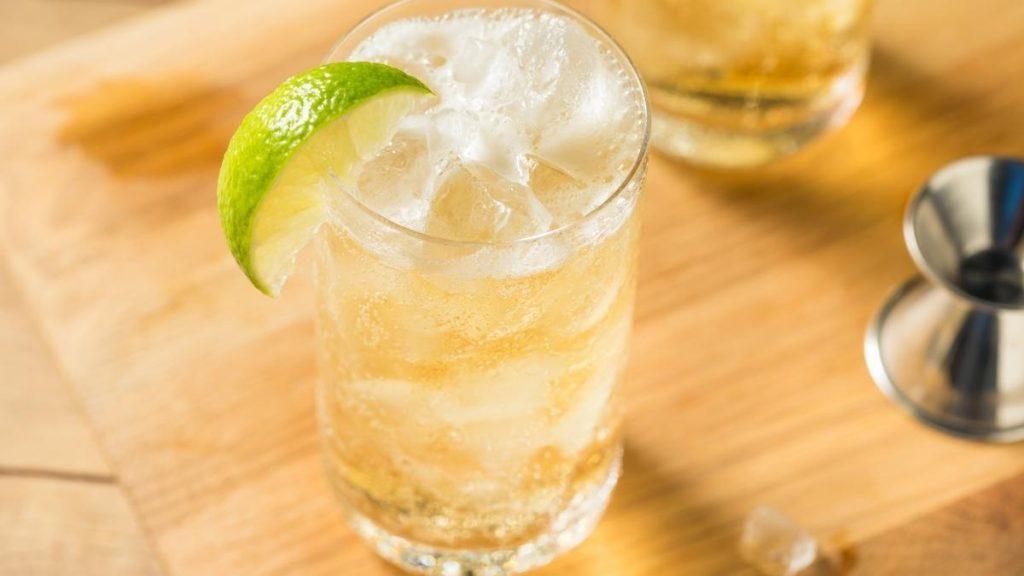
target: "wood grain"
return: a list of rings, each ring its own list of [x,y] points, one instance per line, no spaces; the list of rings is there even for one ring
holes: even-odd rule
[[[112,477],[109,467],[97,448],[92,433],[60,376],[52,357],[42,341],[34,323],[23,306],[4,263],[0,261],[0,372],[4,376],[0,392],[0,474],[29,474],[33,472],[61,473],[111,481]]]
[[[868,542],[856,568],[864,574],[895,574],[877,544],[920,518],[975,494],[994,507],[985,488],[1024,473],[1024,447],[975,445],[936,434],[909,420],[872,388],[859,349],[867,320],[890,288],[913,270],[901,244],[898,221],[905,198],[932,170],[962,155],[983,152],[1024,155],[1023,4],[1009,0],[989,0],[966,7],[952,1],[880,2],[876,58],[865,105],[846,129],[785,162],[757,172],[713,174],[654,157],[650,169],[633,360],[625,393],[629,403],[626,472],[608,515],[589,542],[539,574],[635,575],[748,573],[734,550],[742,516],[757,504],[777,507],[825,537],[840,537],[852,547]],[[313,420],[310,288],[301,271],[278,302],[265,299],[248,286],[227,255],[218,227],[213,192],[220,151],[243,112],[286,75],[315,64],[336,37],[377,3],[357,0],[254,0],[244,3],[212,0],[176,6],[0,71],[0,147],[0,238],[19,284],[172,574],[391,574],[341,523],[320,471]],[[1024,554],[1017,552],[1000,565],[1024,573]],[[924,538],[964,538],[962,533],[921,533]],[[978,538],[964,548],[974,554],[988,544]],[[938,32],[953,27],[958,43]]]
[[[1024,476],[1016,476],[869,540],[859,547],[854,562],[854,574],[967,574],[974,576],[1002,576],[1022,573],[1021,548],[1024,540]]]
[[[21,576],[157,576],[160,571],[128,505],[119,487],[111,483],[71,481],[66,479],[16,478],[0,475],[0,560],[0,573]]]
[[[90,428],[13,283],[4,258],[0,257],[0,458],[0,566],[0,573],[24,576],[118,576],[159,574],[159,567],[122,490],[98,446]],[[10,0],[0,5],[0,61],[39,49],[72,35],[90,31],[112,20],[142,11],[144,5],[108,2],[71,2],[56,0]]]
[[[158,4],[162,0],[4,0],[0,5],[0,62],[11,60],[57,44],[70,37],[94,31],[112,23],[140,14]]]
[[[27,576],[139,576],[159,573],[157,563],[123,492],[102,454],[90,429],[14,287],[1,257],[0,260],[0,440],[0,574]]]

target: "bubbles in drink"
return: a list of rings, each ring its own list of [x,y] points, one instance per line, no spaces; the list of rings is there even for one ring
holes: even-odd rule
[[[576,516],[596,518],[617,475],[620,441],[614,390],[623,373],[629,346],[639,224],[636,208],[643,172],[629,173],[642,151],[644,106],[641,87],[623,59],[568,16],[521,9],[458,11],[439,17],[402,20],[386,24],[363,41],[348,58],[386,62],[421,78],[439,96],[431,105],[403,119],[386,150],[368,161],[339,200],[332,224],[320,238],[318,277],[321,384],[320,411],[331,476],[348,507],[402,537],[451,549],[504,547],[534,541]],[[421,234],[395,229],[378,215]],[[348,200],[351,196],[370,209],[372,214]],[[595,213],[622,186],[621,193]]]

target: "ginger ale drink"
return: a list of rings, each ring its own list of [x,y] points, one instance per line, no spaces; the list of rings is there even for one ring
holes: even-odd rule
[[[422,80],[437,97],[399,122],[385,147],[346,178],[335,178],[329,220],[317,239],[316,272],[318,348],[321,373],[318,406],[328,474],[351,525],[384,556],[408,569],[440,574],[505,574],[540,565],[584,540],[600,517],[620,471],[621,441],[617,389],[627,362],[635,288],[639,218],[637,207],[646,163],[647,111],[643,85],[623,52],[593,24],[552,2],[450,2],[413,0],[393,5],[358,26],[335,50],[329,59],[387,63]]]

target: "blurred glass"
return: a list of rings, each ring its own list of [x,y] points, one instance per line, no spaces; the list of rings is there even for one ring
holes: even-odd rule
[[[873,0],[589,0],[586,10],[624,46],[646,79],[656,114],[652,143],[664,152],[699,163],[721,166],[756,166],[796,151],[812,139],[846,123],[861,102],[869,56],[869,22]]]

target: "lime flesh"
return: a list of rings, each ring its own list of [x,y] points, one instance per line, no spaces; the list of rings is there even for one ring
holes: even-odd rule
[[[327,196],[330,192],[328,174],[346,182],[355,168],[385,147],[399,121],[433,94],[422,82],[400,70],[380,63],[343,62],[323,65],[288,79],[249,112],[232,138],[223,159],[217,189],[219,215],[231,253],[256,288],[275,297],[294,268],[296,255],[327,219]]]

